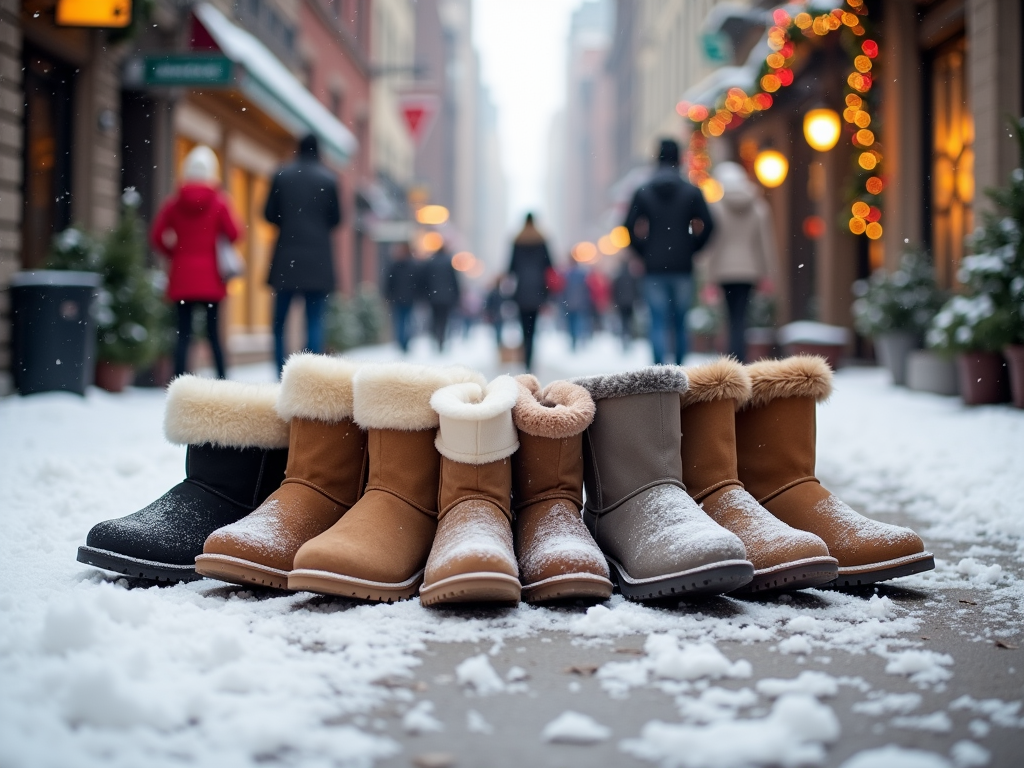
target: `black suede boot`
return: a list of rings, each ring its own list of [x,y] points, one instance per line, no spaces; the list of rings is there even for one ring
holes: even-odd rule
[[[187,444],[186,479],[145,508],[127,516],[98,523],[88,533],[86,545],[78,548],[78,561],[136,578],[170,582],[196,580],[195,557],[202,553],[206,537],[216,529],[239,520],[260,505],[279,486],[284,477],[287,455],[288,426],[274,412],[278,385],[251,385],[183,376],[169,387],[165,428],[169,441]]]

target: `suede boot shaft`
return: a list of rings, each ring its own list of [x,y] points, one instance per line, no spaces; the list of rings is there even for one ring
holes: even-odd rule
[[[359,499],[366,477],[366,434],[352,420],[352,378],[361,365],[343,359],[305,353],[293,355],[284,366],[281,389],[276,407],[279,415],[290,420],[288,465],[284,482],[259,508],[237,522],[215,531],[205,542],[203,554],[197,558],[197,571],[203,575],[243,584],[252,583],[285,589],[295,554],[301,545],[330,527]]]
[[[177,378],[168,389],[164,431],[169,441],[186,446],[186,479],[148,506],[128,516],[99,523],[90,530],[85,546],[79,548],[77,560],[133,577],[162,581],[176,581],[196,579],[195,559],[202,551],[203,543],[211,532],[248,514],[281,484],[287,459],[288,424],[274,410],[279,385],[255,385],[187,376]]]
[[[542,391],[533,375],[518,376],[520,388],[513,416],[519,434],[520,448],[512,457],[513,496],[515,545],[523,591],[523,599],[529,602],[575,599],[603,600],[611,596],[612,586],[607,563],[581,518],[583,475],[583,432],[593,419],[595,407],[589,393],[580,386],[563,381],[552,383]]]

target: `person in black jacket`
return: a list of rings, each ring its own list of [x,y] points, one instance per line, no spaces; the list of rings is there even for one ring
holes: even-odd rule
[[[411,333],[411,320],[415,302],[420,292],[420,279],[418,267],[412,260],[409,244],[397,243],[392,254],[391,261],[385,276],[385,296],[392,305],[392,320],[397,343],[403,352],[407,352]]]
[[[331,232],[341,221],[338,184],[335,177],[319,160],[318,142],[315,136],[309,135],[300,140],[298,160],[280,169],[273,180],[263,215],[267,221],[278,226],[279,232],[267,283],[276,291],[273,325],[275,356],[279,374],[284,362],[284,327],[293,297],[298,293],[304,296],[307,322],[307,350],[322,353],[325,347],[324,314],[329,296],[335,289],[335,275]]]
[[[460,288],[455,270],[451,262],[451,256],[443,246],[431,256],[424,264],[423,288],[425,297],[431,308],[434,337],[437,342],[439,351],[443,351],[447,333],[449,320],[452,308],[458,305],[460,300]]]
[[[552,266],[549,252],[544,237],[535,226],[533,214],[528,212],[523,228],[514,240],[509,271],[516,279],[516,286],[513,299],[518,306],[523,337],[524,363],[527,371],[532,370],[533,344],[536,320],[539,310],[546,300],[548,295],[547,274]]]
[[[693,296],[693,257],[706,244],[714,225],[708,207],[699,189],[681,178],[679,171],[679,146],[675,141],[666,139],[661,142],[659,154],[659,168],[652,178],[638,189],[634,195],[625,223],[632,245],[645,266],[644,293],[650,312],[650,335],[655,365],[664,362],[668,319],[670,313],[674,316],[676,364],[681,364],[687,351],[686,315]]]

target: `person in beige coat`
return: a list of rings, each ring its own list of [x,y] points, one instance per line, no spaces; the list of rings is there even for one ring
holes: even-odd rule
[[[752,292],[761,281],[774,282],[777,260],[776,246],[770,208],[741,165],[731,162],[723,162],[716,167],[714,175],[723,187],[723,198],[709,207],[715,223],[714,232],[704,254],[707,278],[721,287],[725,297],[729,319],[729,352],[742,362],[745,358],[746,349],[745,336],[747,306]]]

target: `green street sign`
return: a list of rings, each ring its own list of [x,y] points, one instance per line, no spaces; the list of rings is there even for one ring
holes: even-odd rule
[[[233,62],[225,56],[216,55],[171,54],[173,55],[147,56],[144,60],[144,84],[148,86],[227,86],[234,82]]]

